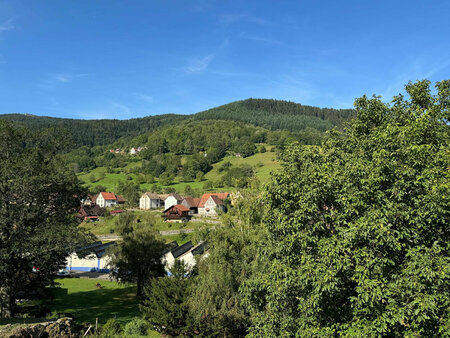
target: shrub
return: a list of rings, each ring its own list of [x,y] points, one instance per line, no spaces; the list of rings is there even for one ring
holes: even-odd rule
[[[121,333],[122,330],[119,321],[116,319],[109,319],[103,326],[101,332],[101,337],[110,337],[115,335]]]
[[[149,325],[144,319],[136,317],[129,322],[125,325],[124,332],[127,335],[147,335],[147,332],[149,328]]]

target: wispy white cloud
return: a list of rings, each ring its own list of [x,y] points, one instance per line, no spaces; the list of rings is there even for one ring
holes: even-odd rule
[[[131,112],[131,108],[126,105],[119,102],[113,100],[109,102],[111,107],[110,111],[111,111],[114,113],[121,113],[130,114]]]
[[[210,54],[202,58],[199,58],[191,60],[189,64],[186,68],[186,71],[190,73],[200,73],[205,71],[208,67],[215,57],[215,54]]]
[[[41,89],[49,90],[54,88],[61,84],[66,84],[71,82],[76,79],[92,75],[92,74],[83,73],[79,74],[65,73],[57,73],[48,76],[38,83],[38,87]]]
[[[405,64],[405,67],[395,75],[390,85],[375,92],[377,94],[381,95],[384,101],[390,101],[394,95],[405,92],[404,87],[409,81],[414,82],[418,80],[429,79],[438,74],[450,66],[450,62],[447,58],[436,62],[427,62],[421,59],[417,58]]]
[[[247,14],[243,13],[229,13],[225,14],[220,15],[220,21],[225,24],[230,24],[238,22],[244,22],[253,23],[261,25],[265,25],[269,23],[268,21],[262,18]]]
[[[1,23],[0,24],[0,33],[7,31],[13,30],[15,28],[13,24],[13,18],[9,18],[11,19],[6,20]]]
[[[154,100],[153,96],[148,95],[140,93],[133,93],[133,95],[142,100],[146,102],[147,103],[153,103],[154,101]]]

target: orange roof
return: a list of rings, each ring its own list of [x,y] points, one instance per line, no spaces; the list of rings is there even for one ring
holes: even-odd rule
[[[115,194],[111,192],[101,192],[100,194],[102,195],[105,200],[117,200],[117,198]]]
[[[215,196],[219,199],[223,201],[224,200],[229,196],[229,193],[212,193],[208,194],[204,194],[201,199],[199,205],[200,208],[203,208],[206,202],[210,196]]]

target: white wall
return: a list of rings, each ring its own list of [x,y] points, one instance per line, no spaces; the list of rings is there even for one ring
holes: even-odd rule
[[[173,196],[169,196],[169,198],[168,196],[164,202],[164,208],[165,210],[172,206],[177,204],[177,201],[175,197]]]

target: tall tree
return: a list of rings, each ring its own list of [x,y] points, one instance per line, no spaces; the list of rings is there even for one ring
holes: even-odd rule
[[[179,336],[184,333],[190,331],[190,327],[189,314],[187,302],[188,296],[188,288],[192,281],[192,274],[186,267],[183,261],[176,259],[170,271],[172,275],[168,276],[150,279],[146,284],[144,288],[144,298],[140,307],[144,317],[148,320],[162,332],[175,336]]]
[[[242,192],[240,198],[233,201],[234,207],[226,214],[222,215],[222,225],[216,227],[214,231],[209,232],[208,239],[209,253],[208,258],[198,261],[198,275],[192,284],[188,303],[190,312],[194,321],[204,335],[223,337],[241,337],[246,335],[250,322],[248,313],[241,304],[241,295],[238,290],[249,276],[252,270],[252,265],[259,265],[257,250],[257,245],[264,242],[264,235],[261,229],[260,224],[263,206],[261,202],[261,196],[260,189],[256,186],[252,186],[252,188]]]
[[[114,246],[110,250],[110,255],[111,259],[110,264],[112,272],[112,276],[116,279],[122,282],[129,282],[137,284],[137,297],[142,296],[144,282],[153,277],[164,276],[164,267],[161,261],[164,248],[164,243],[156,237],[155,233],[149,229],[148,225],[142,225],[132,231],[128,231],[123,234],[123,241]]]
[[[17,129],[0,120],[0,296],[0,308],[1,316],[8,317],[14,315],[16,295],[18,291],[26,291],[31,284],[46,285],[51,275],[64,266],[67,253],[78,244],[88,240],[80,233],[74,214],[79,206],[79,198],[84,194],[73,171],[65,167],[57,154],[66,146],[63,138],[51,132],[45,131],[38,134],[33,134],[23,129]],[[38,268],[39,272],[33,273],[32,267]]]
[[[363,97],[355,101],[357,117],[342,133],[334,131],[321,147],[293,145],[284,154],[282,168],[268,188],[264,202],[270,210],[265,217],[264,223],[269,235],[267,243],[259,251],[267,261],[242,288],[247,308],[252,314],[253,325],[250,333],[255,336],[419,336],[428,337],[448,334],[450,327],[449,311],[450,307],[450,231],[450,124],[450,80],[437,83],[437,95],[431,95],[428,80],[406,85],[410,100],[398,95],[391,104],[384,104],[379,97]]]

